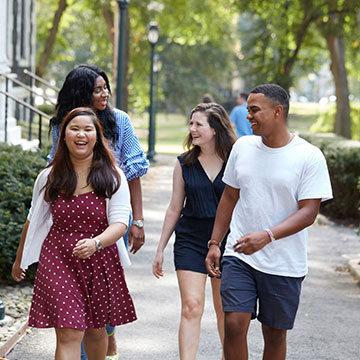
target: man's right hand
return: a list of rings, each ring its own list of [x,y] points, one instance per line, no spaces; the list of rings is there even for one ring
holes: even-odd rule
[[[220,264],[221,252],[219,246],[215,245],[211,245],[209,248],[207,256],[205,260],[205,263],[208,274],[212,277],[220,278],[221,277]]]

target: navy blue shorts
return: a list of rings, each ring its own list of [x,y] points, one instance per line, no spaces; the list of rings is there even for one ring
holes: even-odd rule
[[[267,274],[259,271],[253,268],[235,256],[224,256],[222,262],[221,295],[224,312],[237,312],[252,313],[252,319],[256,318],[263,324],[276,329],[285,330],[292,329],[293,327],[299,303],[302,282],[305,277],[290,277]],[[257,305],[258,303],[259,309],[257,314]]]

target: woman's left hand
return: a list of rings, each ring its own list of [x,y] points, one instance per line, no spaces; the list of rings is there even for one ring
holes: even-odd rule
[[[82,259],[86,259],[88,258],[96,252],[96,244],[94,239],[83,239],[78,241],[73,250],[73,254],[78,257]]]

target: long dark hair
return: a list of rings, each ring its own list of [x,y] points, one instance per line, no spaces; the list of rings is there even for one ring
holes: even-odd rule
[[[56,107],[56,115],[51,119],[50,124],[52,126],[57,126],[61,125],[66,115],[72,110],[79,107],[91,107],[93,103],[93,93],[96,79],[100,76],[103,78],[111,95],[111,90],[108,78],[105,72],[95,65],[90,65],[82,64],[73,69],[67,76],[61,89],[59,92]],[[108,103],[105,109],[97,112],[97,115],[100,120],[103,127],[104,136],[114,144],[117,142],[119,136],[114,113]]]
[[[115,166],[115,161],[107,146],[107,141],[103,135],[101,123],[92,109],[88,108],[76,108],[66,115],[62,124],[57,149],[52,162],[48,165],[53,167],[49,174],[45,188],[45,192],[44,199],[49,202],[55,201],[59,193],[63,193],[68,198],[74,194],[77,183],[77,178],[70,156],[68,148],[65,142],[65,133],[68,125],[76,116],[86,116],[90,117],[95,127],[97,136],[96,143],[93,149],[93,155],[92,162],[89,174],[87,178],[87,184],[91,185],[95,192],[98,196],[110,198],[117,191],[120,186],[121,180],[120,176]]]
[[[211,128],[215,130],[215,150],[218,156],[226,163],[233,145],[237,138],[232,126],[228,115],[225,109],[220,105],[216,103],[200,103],[190,112],[190,120],[195,112],[199,112],[204,113]],[[183,155],[185,165],[189,166],[195,163],[196,160],[200,154],[201,150],[199,146],[194,146],[192,143],[192,137],[189,131],[184,142],[184,147],[189,150]]]

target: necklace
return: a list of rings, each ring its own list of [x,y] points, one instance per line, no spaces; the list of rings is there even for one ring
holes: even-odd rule
[[[286,145],[289,144],[294,137],[295,135],[291,133],[290,132],[290,136],[288,142],[287,141]]]

